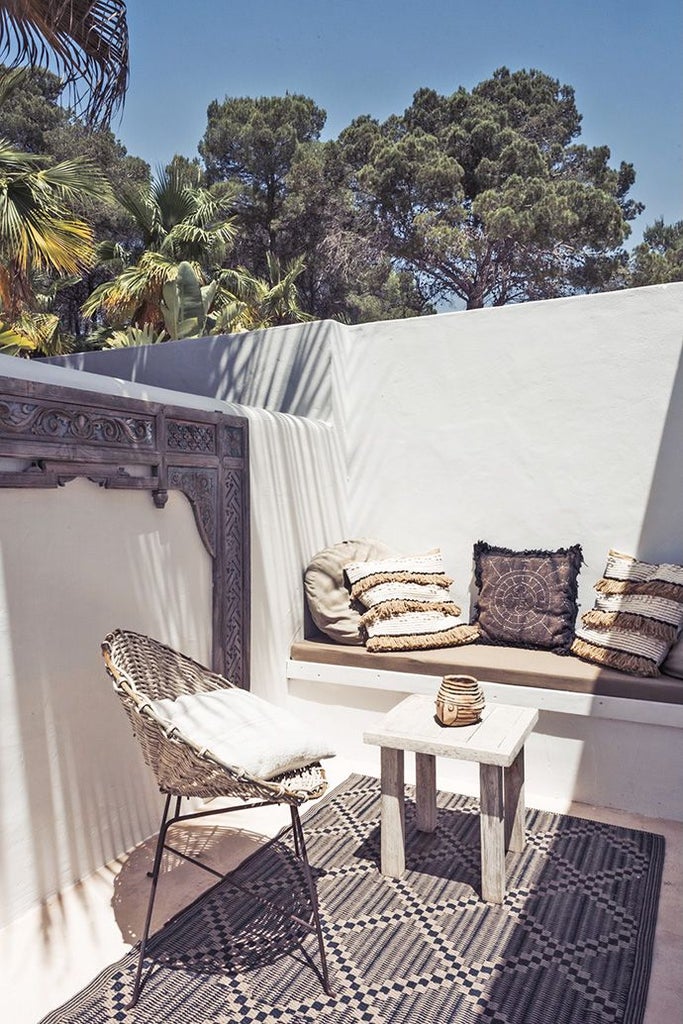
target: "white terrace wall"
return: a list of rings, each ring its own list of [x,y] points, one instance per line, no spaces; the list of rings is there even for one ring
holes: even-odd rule
[[[81,479],[55,491],[0,489],[0,875],[0,926],[155,832],[160,809],[158,795],[105,673],[98,647],[105,633],[119,625],[146,632],[208,664],[211,655],[211,561],[199,538],[188,501],[173,491],[163,512],[155,508],[148,493],[104,490]],[[310,552],[346,533],[338,450],[332,429],[326,424],[169,392],[57,367],[0,356],[0,376],[19,377],[88,390],[247,415],[250,421],[252,582],[252,688],[265,698],[284,701],[284,656],[302,618],[301,569]]]
[[[472,545],[478,538],[513,547],[553,547],[581,541],[585,555],[580,598],[586,606],[610,545],[653,559],[682,560],[683,434],[683,283],[633,291],[354,327],[312,324],[226,339],[208,339],[60,361],[92,372],[0,358],[0,373],[193,407],[237,411],[225,402],[249,404],[252,460],[252,683],[256,692],[275,700],[287,700],[285,663],[290,640],[303,629],[302,571],[314,551],[346,536],[375,535],[407,552],[441,546],[459,598],[467,609]],[[99,664],[101,634],[118,623],[146,630],[202,659],[208,658],[208,567],[191,515],[180,497],[160,513],[137,494],[102,492],[77,481],[62,492],[0,492],[0,642],[2,731],[0,735],[0,878],[7,919],[152,832],[158,804]],[[340,749],[356,753],[361,723],[379,712],[391,697],[358,690],[354,698],[321,686],[298,701],[334,725]],[[579,751],[582,741],[572,734],[566,741]],[[562,745],[561,724],[552,733]]]
[[[612,546],[652,560],[683,560],[683,463],[678,450],[683,431],[683,283],[351,327],[335,324],[308,324],[245,335],[70,357],[65,363],[95,372],[333,422],[343,446],[349,529],[354,536],[374,535],[408,553],[440,545],[455,583],[456,598],[469,609],[472,544],[479,539],[514,548],[558,547],[581,542],[586,563],[579,579],[582,605],[592,604],[592,584],[602,570],[607,550]]]
[[[347,330],[334,348],[335,396],[343,429],[351,527],[359,535],[373,534],[409,553],[440,545],[455,582],[455,597],[468,611],[472,546],[478,539],[517,549],[559,547],[581,542],[586,563],[580,575],[580,600],[585,607],[593,603],[592,585],[600,575],[610,546],[652,561],[683,561],[683,460],[679,452],[683,428],[683,284],[670,285],[381,324],[358,325]]]

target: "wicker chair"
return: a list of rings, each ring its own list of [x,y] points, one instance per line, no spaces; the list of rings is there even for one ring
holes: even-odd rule
[[[169,850],[235,885],[230,878],[173,848],[167,841],[168,829],[176,823],[245,808],[244,804],[223,808],[180,814],[181,802],[184,797],[236,797],[246,801],[249,808],[282,803],[290,806],[295,855],[300,859],[310,898],[311,914],[308,921],[296,920],[317,935],[324,992],[331,995],[316,889],[310,867],[298,807],[306,801],[321,796],[327,788],[325,773],[317,762],[268,780],[261,779],[240,768],[223,763],[206,751],[178,735],[156,712],[149,701],[233,687],[229,681],[182,654],[149,637],[130,631],[118,629],[106,636],[101,646],[107,670],[130,721],[135,736],[140,743],[145,761],[154,774],[160,790],[166,795],[151,876],[151,887],[133,992],[129,1007],[137,1003],[142,986],[142,974],[163,851]],[[172,797],[175,801],[174,813],[170,814]]]

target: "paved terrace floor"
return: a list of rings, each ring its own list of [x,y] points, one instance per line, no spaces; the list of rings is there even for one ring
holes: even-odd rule
[[[34,1024],[86,985],[106,965],[120,958],[139,938],[150,885],[146,873],[151,867],[155,839],[151,839],[0,931],[0,999],[3,1020],[15,1024]],[[644,1024],[678,1024],[683,1004],[683,823],[646,818],[613,810],[572,803],[567,813],[662,834],[666,841],[666,854],[656,933],[654,960]],[[230,815],[232,828],[195,826],[189,843],[204,854],[206,862],[227,871],[290,821],[287,807],[263,809]],[[170,877],[160,880],[153,924],[154,930],[214,881],[190,864],[178,864]],[[331,787],[341,783],[354,769],[350,763],[338,757],[326,765]],[[566,810],[549,806],[541,809]]]

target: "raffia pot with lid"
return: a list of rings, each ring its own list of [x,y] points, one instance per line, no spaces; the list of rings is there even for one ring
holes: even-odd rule
[[[485,702],[482,689],[477,679],[471,676],[459,675],[449,675],[443,677],[436,700],[436,717],[443,726],[463,726],[475,724],[480,721]]]

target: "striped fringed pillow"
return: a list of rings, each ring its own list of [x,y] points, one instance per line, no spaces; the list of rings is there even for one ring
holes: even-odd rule
[[[452,647],[474,642],[481,634],[478,626],[458,622],[454,616],[436,611],[413,611],[395,615],[389,618],[381,618],[366,624],[364,616],[362,620],[367,632],[366,650],[373,652],[410,651]]]
[[[671,564],[653,564],[640,561],[631,556],[610,550],[603,578],[598,581],[595,589],[604,594],[640,594],[668,598],[674,601],[683,602],[683,566]]]
[[[683,625],[683,566],[645,563],[615,551],[610,551],[604,575],[595,585],[597,595],[594,608],[582,616],[583,628],[577,631],[571,651],[582,659],[633,674],[655,677]]]
[[[409,583],[423,585],[430,585],[447,590],[454,581],[445,574],[441,552],[437,550],[424,555],[383,559],[348,563],[344,568],[345,573],[352,598],[359,600],[367,606],[366,593],[381,584]]]
[[[471,642],[480,636],[479,628],[456,622],[461,610],[448,591],[453,580],[444,572],[441,551],[435,551],[426,555],[351,563],[344,568],[352,598],[358,601],[367,609],[360,619],[367,636],[366,647],[369,651],[405,651],[454,646]]]
[[[584,660],[632,674],[650,677],[659,676],[659,667],[669,651],[671,644],[667,641],[636,632],[618,629],[591,629],[586,627],[577,631],[570,652]]]

